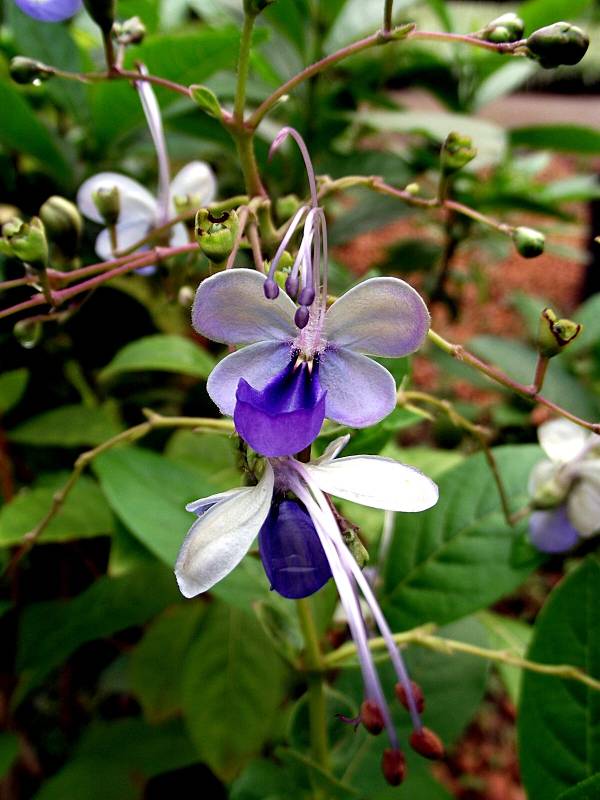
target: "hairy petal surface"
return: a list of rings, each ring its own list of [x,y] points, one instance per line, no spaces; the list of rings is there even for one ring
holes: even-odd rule
[[[259,391],[242,378],[238,384],[234,414],[235,427],[240,436],[262,455],[273,457],[293,455],[311,444],[318,435],[325,417],[326,395],[320,385],[317,361],[311,371],[305,362],[296,367],[294,357],[286,367]]]
[[[119,173],[111,172],[103,172],[88,178],[80,187],[77,194],[77,204],[82,214],[92,221],[103,224],[104,220],[100,214],[93,200],[94,193],[100,189],[110,189],[116,186],[119,191],[120,201],[120,212],[119,223],[125,222],[130,223],[144,221],[149,225],[153,224],[155,218],[157,206],[156,200],[148,190],[135,180]]]
[[[233,416],[236,400],[236,391],[241,378],[245,379],[249,384],[257,390],[262,390],[270,380],[279,373],[290,363],[291,355],[291,349],[287,344],[275,342],[260,342],[244,348],[225,357],[212,371],[208,378],[207,387],[208,394],[224,415]]]
[[[577,543],[580,537],[578,531],[569,520],[565,506],[563,505],[555,509],[546,511],[535,511],[530,515],[529,532],[531,541],[538,550],[549,553],[557,553],[569,550]]]
[[[335,421],[352,427],[361,428],[377,423],[388,415],[396,407],[396,388],[394,380],[389,371],[366,356],[344,349],[329,348],[321,355],[320,366],[320,377],[323,388],[327,390],[326,416]]]
[[[81,0],[15,0],[16,5],[26,14],[38,20],[49,22],[58,22],[71,17],[81,8]]]
[[[265,276],[254,270],[244,269],[232,269],[215,274],[201,283],[197,291],[192,311],[192,321],[195,329],[204,336],[215,341],[231,344],[247,344],[265,341],[292,342],[297,332],[294,323],[295,305],[285,292],[280,292],[275,300],[266,299],[263,290]]]
[[[306,464],[304,468],[312,480],[323,492],[364,505],[385,510],[407,512],[416,512],[425,510],[436,504],[439,496],[437,485],[429,478],[415,468],[400,463],[392,459],[376,456],[351,456],[320,464]]]
[[[327,340],[340,347],[368,354],[392,357],[404,356],[415,351],[421,346],[430,326],[430,315],[422,298],[409,284],[391,276],[366,280],[350,290],[332,304],[325,317],[325,332]]]
[[[180,590],[185,597],[192,597],[207,590],[224,577],[241,561],[257,535],[269,512],[273,491],[274,475],[270,464],[266,463],[264,475],[257,486],[243,489],[232,496],[219,502],[207,511],[193,524],[182,545],[176,562],[175,573]]]
[[[332,576],[331,569],[311,518],[303,506],[297,501],[285,500],[279,503],[274,503],[259,533],[259,549],[264,568],[272,588],[286,598],[296,599],[309,596],[319,590]]]
[[[581,427],[565,419],[555,419],[542,424],[538,430],[538,438],[541,446],[549,458],[555,462],[568,462],[580,455],[588,442],[589,434]]]

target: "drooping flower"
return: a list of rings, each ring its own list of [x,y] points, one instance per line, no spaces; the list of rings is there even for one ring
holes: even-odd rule
[[[35,19],[47,22],[58,22],[69,18],[75,15],[82,5],[82,0],[15,0],[16,5],[26,14]]]
[[[158,190],[156,198],[140,183],[122,174],[113,172],[102,172],[87,179],[80,187],[77,196],[77,203],[82,214],[93,221],[101,224],[105,222],[95,200],[98,191],[110,192],[114,188],[118,190],[119,213],[114,232],[114,242],[108,228],[102,231],[97,238],[95,246],[97,255],[104,260],[112,258],[116,251],[129,248],[155,228],[162,226],[175,216],[174,198],[189,198],[192,205],[199,207],[206,205],[214,200],[216,193],[216,181],[213,171],[207,163],[200,161],[189,162],[171,181],[169,163],[160,109],[151,86],[148,82],[138,81],[135,85],[139,95],[157,155],[158,167]],[[189,240],[185,226],[181,223],[172,227],[167,235],[170,246],[185,245]]]
[[[285,597],[298,598],[312,595],[333,576],[357,651],[364,683],[364,701],[356,724],[362,723],[372,734],[387,729],[391,747],[385,751],[382,764],[385,776],[391,782],[400,782],[405,766],[388,707],[371,654],[358,592],[363,596],[384,639],[398,678],[397,695],[409,710],[414,728],[411,744],[419,752],[427,756],[440,755],[441,745],[433,733],[423,727],[420,716],[421,701],[409,678],[400,653],[368,581],[345,543],[325,493],[376,508],[415,512],[431,507],[438,499],[437,485],[417,470],[390,459],[374,456],[336,457],[348,440],[347,436],[333,442],[320,459],[305,463],[290,457],[266,459],[262,477],[256,486],[231,490],[199,500],[186,507],[198,517],[183,543],[174,570],[181,591],[187,598],[206,591],[225,576],[239,563],[258,535],[261,559],[272,588]]]
[[[538,430],[539,441],[548,458],[536,464],[530,476],[529,491],[536,509],[530,517],[530,537],[534,545],[543,552],[556,553],[571,549],[583,538],[588,538],[600,529],[600,436],[588,432],[564,418],[545,422]]]
[[[391,277],[368,279],[347,292],[328,308],[327,283],[327,233],[324,212],[318,205],[314,174],[304,143],[295,130],[286,128],[275,138],[274,148],[290,133],[299,144],[306,163],[312,195],[311,207],[302,207],[293,218],[272,261],[268,277],[247,269],[234,269],[216,274],[202,282],[197,291],[191,318],[197,331],[208,338],[231,345],[248,345],[226,357],[211,373],[206,390],[223,414],[233,416],[238,433],[260,454],[273,457],[295,454],[309,445],[317,437],[325,417],[350,427],[361,428],[380,422],[396,405],[396,385],[390,372],[367,356],[402,357],[419,349],[431,324],[428,310],[419,294],[404,281]],[[304,232],[295,263],[286,281],[286,292],[281,291],[273,278],[279,261],[304,216]]]

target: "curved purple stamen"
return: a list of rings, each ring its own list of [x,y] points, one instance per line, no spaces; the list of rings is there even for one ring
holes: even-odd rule
[[[305,509],[298,501],[284,500],[280,502],[274,502],[268,516],[259,532],[259,547],[261,559],[272,589],[287,598],[297,599],[309,596],[318,591],[333,576],[321,543],[310,516]]]
[[[310,364],[297,361],[297,353],[293,353],[289,364],[261,390],[256,390],[242,377],[238,383],[234,413],[234,421],[237,432],[248,444],[260,454],[271,457],[291,455],[301,451],[315,440],[319,433],[325,417],[326,392],[322,389],[319,379],[319,366],[317,358]]]
[[[270,146],[269,153],[269,159],[289,135],[294,139],[299,148],[304,161],[310,188],[311,198],[311,204],[315,209],[318,205],[318,199],[315,174],[311,158],[305,143],[300,134],[293,128],[286,126],[280,130]]]
[[[274,275],[279,262],[288,244],[295,232],[300,222],[301,218],[307,210],[307,206],[302,206],[296,213],[286,231],[271,263],[267,279],[264,289],[267,299],[275,299],[278,293],[271,298],[267,293],[267,281],[274,283]],[[286,283],[286,292],[287,290],[287,281]]]

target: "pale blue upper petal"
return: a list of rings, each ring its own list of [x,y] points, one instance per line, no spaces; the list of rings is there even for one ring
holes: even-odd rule
[[[71,17],[81,8],[81,0],[15,0],[16,5],[24,12],[35,19],[48,22],[58,22]]]

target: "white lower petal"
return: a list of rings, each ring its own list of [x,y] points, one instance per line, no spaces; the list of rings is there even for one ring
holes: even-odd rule
[[[306,464],[305,468],[309,477],[322,491],[350,501],[376,508],[393,511],[412,512],[422,511],[431,507],[437,502],[439,494],[437,485],[429,478],[417,470],[392,459],[376,456],[351,456],[323,464]]]
[[[187,229],[184,224],[177,224],[172,228],[169,243],[171,247],[179,247],[188,244],[190,240]]]
[[[157,207],[156,200],[148,190],[135,180],[119,173],[109,172],[104,172],[95,175],[86,180],[80,187],[77,194],[77,205],[84,216],[93,221],[101,224],[105,222],[94,203],[93,196],[98,189],[110,189],[115,186],[119,191],[120,207],[120,223],[132,218],[137,219],[141,218],[154,219]]]
[[[185,197],[188,196],[198,198],[199,207],[205,206],[212,202],[216,195],[216,179],[213,171],[207,163],[202,161],[194,161],[189,163],[180,170],[171,183],[171,198],[179,196]]]
[[[538,430],[538,438],[541,446],[549,458],[555,462],[568,462],[580,455],[588,443],[589,435],[585,429],[565,419],[555,419],[542,424]]]
[[[200,516],[204,510],[226,499],[228,499],[244,491],[244,488],[235,488],[229,490],[201,498],[186,505],[186,511],[196,514]]]
[[[142,220],[144,219],[129,223],[118,223],[116,226],[116,252],[128,249],[147,235],[153,220]],[[115,257],[115,251],[113,251],[110,234],[108,229],[104,229],[98,236],[94,247],[99,258],[103,260],[109,260]]]
[[[270,464],[266,462],[265,473],[257,486],[243,489],[213,506],[193,524],[184,541],[176,561],[175,574],[180,590],[185,597],[192,597],[206,591],[232,571],[242,559],[252,544],[268,514],[273,494],[274,476]]]
[[[322,455],[318,458],[314,459],[312,463],[321,465],[324,464],[329,463],[335,459],[341,451],[348,443],[351,435],[347,434],[337,438],[328,445]]]
[[[574,527],[579,531],[582,536],[586,537],[600,531],[600,463],[597,459],[589,462],[583,462],[578,469],[578,477],[569,495],[567,503],[567,511],[569,519]]]

